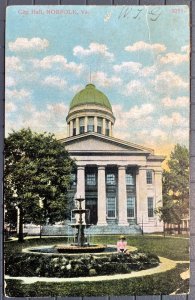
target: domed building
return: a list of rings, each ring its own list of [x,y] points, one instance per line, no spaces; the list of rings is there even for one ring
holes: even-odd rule
[[[70,104],[70,108],[66,119],[68,126],[68,130],[69,136],[61,141],[72,158],[76,160],[77,170],[75,177],[75,197],[79,197],[86,198],[82,206],[90,211],[89,223],[94,224],[89,230],[93,231],[93,234],[108,233],[121,234],[147,232],[158,232],[163,231],[163,225],[154,212],[157,207],[162,206],[162,171],[161,164],[165,157],[154,155],[154,150],[125,141],[113,137],[113,130],[115,119],[110,102],[106,95],[96,88],[94,84],[90,83],[82,90],[75,95]]]

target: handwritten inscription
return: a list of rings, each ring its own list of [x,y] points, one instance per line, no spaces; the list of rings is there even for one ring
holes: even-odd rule
[[[153,21],[157,21],[161,15],[162,13],[162,12],[161,8],[157,7],[158,8],[148,8],[146,9],[145,7],[141,8],[139,8],[123,7],[118,17],[118,19],[127,19],[131,18],[132,19],[139,20],[146,17],[146,13],[147,14],[148,20]]]

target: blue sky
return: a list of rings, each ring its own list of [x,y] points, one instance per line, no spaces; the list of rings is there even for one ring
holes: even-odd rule
[[[188,145],[189,115],[189,14],[187,6],[113,7],[107,6],[59,6],[16,6],[8,8],[7,13],[6,40],[6,135],[13,129],[17,130],[24,127],[30,127],[36,131],[47,131],[55,133],[57,137],[65,137],[67,132],[66,119],[71,98],[89,82],[91,68],[91,78],[96,87],[106,94],[111,102],[116,121],[114,128],[114,136],[154,148],[158,154],[167,154],[177,142]]]

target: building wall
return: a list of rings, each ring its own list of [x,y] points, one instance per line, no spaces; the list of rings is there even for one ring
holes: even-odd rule
[[[127,220],[126,205],[127,198],[126,189],[121,181],[121,177],[126,167],[133,167],[136,171],[136,209],[137,213],[136,218],[137,223],[146,233],[155,232],[163,232],[163,225],[155,214],[153,217],[148,217],[148,197],[153,198],[154,209],[162,205],[162,170],[159,161],[147,161],[146,155],[120,155],[113,152],[111,156],[104,153],[91,154],[81,155],[71,153],[72,158],[76,159],[76,162],[78,166],[79,173],[77,195],[79,198],[79,193],[85,197],[85,190],[83,178],[84,175],[80,177],[81,169],[84,174],[84,170],[85,166],[114,166],[118,171],[118,186],[117,209],[117,218],[116,222],[110,218],[109,220],[102,216],[106,215],[105,208],[106,210],[105,204],[98,203],[99,209],[98,214],[98,218],[104,219],[105,225],[109,223],[118,223],[121,226],[129,226],[129,220]],[[147,170],[152,170],[152,183],[147,185],[146,178],[146,174]],[[98,189],[98,193],[102,192],[102,188],[105,189],[105,185]]]

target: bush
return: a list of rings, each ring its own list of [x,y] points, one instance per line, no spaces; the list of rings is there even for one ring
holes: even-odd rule
[[[53,282],[55,283],[38,282],[34,284],[23,284],[18,280],[6,280],[7,285],[6,290],[6,295],[14,297],[44,297],[49,296],[53,297],[58,296],[67,297],[100,296],[108,296],[116,295],[114,296],[131,295],[158,295],[162,294],[164,295],[168,295],[176,291],[181,294],[183,293],[187,293],[189,289],[189,284],[188,280],[183,281],[180,276],[180,273],[184,272],[188,268],[188,264],[179,264],[175,269],[162,273],[142,277],[119,280],[91,282],[79,282],[61,283]]]
[[[79,257],[61,256],[55,256],[55,254],[51,256],[27,253],[23,253],[6,255],[5,264],[5,269],[7,275],[14,276],[22,276],[59,277],[65,277],[92,276],[92,272],[94,275],[104,275],[124,273],[129,273],[133,270],[135,271],[149,268],[157,266],[159,263],[158,257],[152,254],[148,254],[141,252],[133,252],[135,253],[125,254],[121,253],[100,257],[91,255],[87,255]]]

